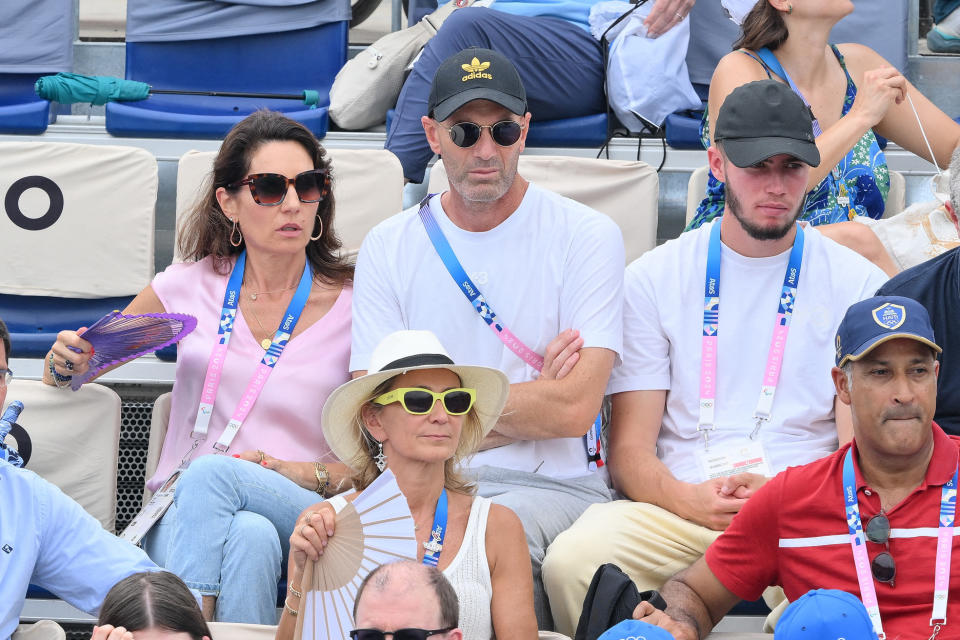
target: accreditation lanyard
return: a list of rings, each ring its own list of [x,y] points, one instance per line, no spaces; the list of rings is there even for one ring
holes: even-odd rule
[[[843,483],[846,517],[861,596],[861,600],[869,615],[876,633],[881,640],[885,638],[868,554],[860,515],[851,446],[845,455],[843,471]],[[930,625],[933,629],[931,640],[936,637],[942,627],[946,625],[947,604],[949,592],[950,566],[957,493],[958,473],[956,469],[950,481],[942,486],[935,568],[933,605]]]
[[[709,448],[709,433],[715,429],[714,417],[716,397],[720,296],[721,258],[721,225],[718,220],[711,229],[706,271],[702,342],[699,416],[697,430],[703,436],[705,448]],[[797,225],[795,238],[784,277],[777,315],[758,402],[753,415],[756,425],[749,437],[755,439],[763,423],[769,420],[780,373],[782,368],[786,342],[791,321],[800,277],[804,243],[803,228]]]
[[[544,358],[528,347],[507,328],[498,318],[478,288],[466,273],[432,213],[428,202],[433,195],[429,195],[420,203],[419,216],[433,246],[448,272],[481,317],[503,343],[522,360],[537,371],[541,373],[544,363]],[[595,470],[605,464],[600,435],[602,420],[602,411],[597,416],[584,437],[589,470]]]
[[[275,333],[270,346],[264,354],[222,435],[212,447],[222,453],[227,450],[256,402],[266,382],[277,363],[304,309],[312,287],[312,272],[308,261],[296,290],[285,312],[283,320]],[[218,332],[219,339],[211,354],[204,382],[196,420],[191,436],[194,440],[193,449],[206,438],[215,401],[240,299],[240,291],[243,279],[246,255],[244,251],[239,254],[230,276],[224,297]]]
[[[801,99],[804,104],[810,111],[812,119],[812,130],[815,137],[818,137],[823,133],[817,118],[813,116],[812,109],[809,103],[800,91],[797,85],[787,73],[773,53],[766,47],[762,47],[757,52],[765,66],[774,73],[786,80],[791,89]]]
[[[423,543],[425,551],[422,562],[422,564],[428,565],[436,567],[439,561],[439,557],[442,550],[447,523],[448,498],[446,488],[443,489],[436,505],[434,519],[429,540]]]

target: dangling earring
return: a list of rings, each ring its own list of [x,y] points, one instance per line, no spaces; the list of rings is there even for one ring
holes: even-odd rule
[[[386,462],[387,458],[383,451],[382,441],[377,441],[378,451],[374,458],[375,463],[379,471],[383,472],[386,466]]]
[[[793,11],[793,7],[792,4],[788,4],[788,9],[787,11],[788,15],[791,15]]]
[[[243,240],[242,233],[239,228],[237,223],[236,218],[231,218],[233,226],[231,232],[229,239],[230,243],[234,247],[239,247]],[[238,240],[234,241],[234,234],[238,235]]]
[[[323,233],[323,223],[319,213],[318,212],[316,216],[320,225],[320,229],[316,236],[311,236],[309,240],[314,241],[319,240]]]

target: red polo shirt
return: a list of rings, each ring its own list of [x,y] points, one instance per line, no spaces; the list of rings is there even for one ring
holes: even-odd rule
[[[729,527],[706,551],[705,558],[714,575],[733,593],[746,600],[756,600],[769,585],[781,585],[791,602],[813,588],[834,588],[860,595],[846,519],[842,483],[844,457],[850,444],[833,454],[810,464],[786,469],[768,482],[746,504]],[[928,638],[931,632],[930,621],[932,611],[935,559],[942,485],[948,482],[957,468],[960,439],[948,436],[935,423],[933,427],[934,449],[923,483],[900,503],[886,513],[891,523],[890,551],[896,563],[895,586],[874,581],[886,637],[893,639]],[[960,526],[956,527],[954,537],[947,619],[948,623],[938,638],[960,638]],[[869,519],[880,511],[879,495],[864,482],[855,454],[854,461],[860,511],[864,529]],[[883,550],[882,545],[867,541],[870,559]]]

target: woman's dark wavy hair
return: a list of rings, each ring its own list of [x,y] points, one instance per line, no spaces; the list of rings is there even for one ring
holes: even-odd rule
[[[739,38],[733,45],[733,50],[744,49],[756,51],[764,47],[774,50],[781,46],[785,41],[789,34],[784,20],[781,11],[772,6],[767,0],[759,0],[747,15],[741,26],[741,34]]]
[[[314,168],[328,170],[328,182],[333,179],[328,155],[312,133],[301,124],[274,111],[258,110],[234,126],[226,136],[216,157],[211,175],[206,179],[202,196],[179,232],[179,249],[185,261],[198,261],[210,255],[214,256],[214,268],[225,275],[229,270],[228,259],[246,248],[243,240],[237,248],[230,244],[232,225],[221,209],[216,197],[217,188],[223,187],[234,192],[238,187],[228,187],[248,176],[251,157],[265,143],[275,141],[292,141],[301,145],[312,159]],[[328,194],[318,205],[318,212],[324,229],[320,239],[308,242],[306,249],[307,258],[313,269],[315,277],[330,283],[339,284],[352,279],[354,267],[338,254],[342,242],[335,233],[333,221],[335,205],[332,190],[328,187]],[[315,222],[311,235],[315,235],[319,228]]]
[[[100,610],[98,621],[99,626],[108,625],[121,626],[132,632],[153,628],[163,629],[177,633],[188,633],[193,640],[200,640],[204,637],[213,638],[210,630],[193,595],[184,583],[174,574],[165,571],[136,573],[118,582],[108,593]]]

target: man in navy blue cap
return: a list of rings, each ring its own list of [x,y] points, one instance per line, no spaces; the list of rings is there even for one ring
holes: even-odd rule
[[[936,637],[949,619],[951,627],[960,625],[960,563],[950,560],[960,543],[954,533],[959,440],[947,435],[932,421],[936,404],[937,356],[940,352],[925,308],[912,299],[890,296],[866,299],[849,307],[836,335],[836,361],[831,373],[839,399],[852,408],[854,441],[830,456],[803,466],[787,468],[762,487],[734,518],[730,527],[709,547],[704,557],[668,581],[661,591],[669,606],[664,614],[643,603],[634,611],[634,617],[670,630],[678,640],[703,638],[739,599],[755,600],[768,585],[780,584],[792,602],[813,588],[839,589],[860,597],[878,637]],[[956,637],[956,632],[945,630],[939,637]]]

